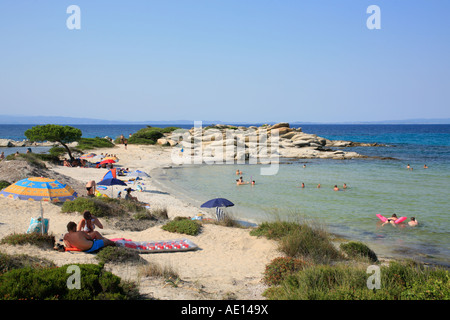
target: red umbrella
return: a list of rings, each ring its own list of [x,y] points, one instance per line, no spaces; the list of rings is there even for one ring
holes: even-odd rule
[[[115,161],[111,159],[107,159],[100,162],[100,164],[102,164],[115,163]]]

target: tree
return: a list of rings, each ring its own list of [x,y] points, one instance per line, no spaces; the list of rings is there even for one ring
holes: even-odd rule
[[[57,142],[61,144],[67,151],[71,161],[74,159],[72,155],[71,151],[67,144],[78,140],[81,138],[82,134],[81,130],[70,126],[63,126],[57,125],[50,124],[46,125],[39,125],[35,126],[30,129],[26,130],[24,134],[30,142],[43,142],[41,141]]]

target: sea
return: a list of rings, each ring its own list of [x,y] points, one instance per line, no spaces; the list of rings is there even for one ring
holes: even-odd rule
[[[169,190],[199,206],[208,200],[219,197],[226,198],[234,203],[234,207],[229,207],[224,210],[238,220],[259,223],[281,218],[306,221],[327,229],[339,238],[364,242],[383,257],[401,257],[450,267],[450,124],[402,125],[360,124],[299,124],[303,132],[312,133],[331,140],[345,140],[381,144],[375,147],[356,147],[342,149],[370,156],[365,159],[342,160],[320,159],[289,159],[278,164],[278,169],[275,175],[264,175],[261,170],[268,166],[263,164],[178,165],[166,170],[158,178]],[[115,137],[132,134],[147,125],[72,125],[82,130],[84,137]],[[376,214],[388,217],[395,213],[399,217],[415,217],[419,223],[418,227],[382,225]],[[34,125],[0,125],[0,138],[19,140],[25,139],[23,132]],[[255,180],[255,185],[236,186],[236,170],[241,170],[244,181]],[[20,148],[0,148],[6,154],[24,151]],[[49,148],[34,148],[33,152],[47,152]],[[184,128],[190,128],[194,125],[173,125]],[[341,191],[333,191],[334,184],[339,187]],[[342,188],[345,182],[347,189]]]

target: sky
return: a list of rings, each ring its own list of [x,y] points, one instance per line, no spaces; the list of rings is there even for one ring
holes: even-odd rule
[[[129,121],[202,120],[231,122],[322,122],[375,121],[426,118],[450,118],[450,1],[446,0],[339,0],[134,0],[126,1],[2,0],[0,7],[0,114],[80,117]],[[68,29],[67,20],[73,21],[72,11],[66,12],[70,4],[80,7],[80,29]],[[375,17],[367,8],[375,4],[380,10],[379,29],[368,29],[367,20]]]

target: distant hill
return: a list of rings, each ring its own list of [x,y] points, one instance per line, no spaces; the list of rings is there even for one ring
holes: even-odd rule
[[[171,125],[183,124],[188,125],[194,123],[194,120],[173,120],[157,121],[153,120],[143,121],[120,121],[86,118],[54,116],[33,116],[11,115],[0,115],[0,124],[58,124],[62,125],[93,124],[105,125],[112,124],[148,124]],[[397,120],[375,121],[333,122],[334,123],[314,122],[288,121],[292,124],[373,124],[450,124],[450,118],[443,118],[439,119],[417,119]],[[202,120],[204,125],[213,124],[233,124],[238,125],[255,124],[250,122],[225,122],[217,120],[213,121],[209,120]],[[273,121],[268,121],[267,124],[273,124]]]

